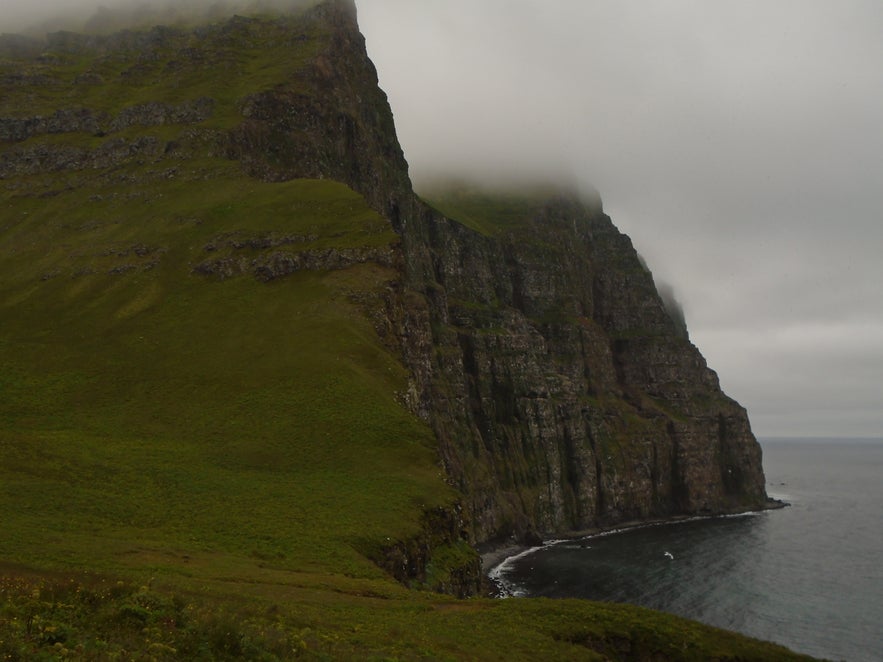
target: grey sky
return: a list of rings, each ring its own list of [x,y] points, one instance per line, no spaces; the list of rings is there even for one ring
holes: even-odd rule
[[[398,132],[417,185],[436,174],[563,177],[597,187],[617,227],[628,233],[658,278],[671,284],[684,306],[691,337],[720,376],[725,390],[747,407],[757,435],[847,435],[883,437],[883,155],[883,2],[866,0],[357,0],[362,29],[395,115]],[[0,0],[0,31],[17,28],[25,12],[56,15],[62,8],[77,8],[85,16],[100,4],[116,6],[125,0]],[[156,0],[152,6],[176,6],[181,3]]]
[[[748,408],[757,435],[832,435],[883,436],[883,132],[883,4],[875,1],[666,0],[358,0],[361,26],[394,112],[399,135],[417,185],[437,171],[489,174],[560,173],[597,187],[614,222],[631,237],[657,277],[671,284],[684,306],[692,339],[719,374],[725,390]]]

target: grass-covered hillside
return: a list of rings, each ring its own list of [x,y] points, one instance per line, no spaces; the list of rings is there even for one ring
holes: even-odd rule
[[[399,281],[399,237],[359,194],[330,178],[267,182],[248,176],[224,148],[225,135],[243,119],[246,97],[290,79],[326,45],[329,29],[314,18],[255,22],[239,19],[190,32],[154,30],[96,43],[63,35],[38,58],[0,60],[0,660],[327,659],[750,659],[792,659],[781,649],[645,610],[568,601],[458,600],[398,583],[373,561],[384,548],[420,535],[427,512],[458,500],[442,475],[432,432],[401,404],[408,376],[393,346],[376,331],[391,282]],[[442,584],[449,569],[474,557],[471,550],[453,545],[433,551],[425,582]]]
[[[429,435],[395,400],[406,381],[402,367],[381,346],[365,315],[353,301],[381,286],[393,274],[373,262],[330,271],[303,271],[266,283],[251,273],[199,273],[198,266],[225,259],[246,262],[332,247],[371,246],[396,241],[387,224],[342,184],[315,181],[263,184],[222,172],[206,183],[165,182],[144,186],[82,189],[42,200],[21,194],[5,196],[2,254],[2,393],[4,520],[11,534],[0,541],[6,559],[113,571],[146,565],[153,572],[181,572],[181,554],[189,555],[184,574],[226,571],[230,563],[298,569],[314,568],[373,578],[380,573],[359,554],[359,541],[411,534],[417,525],[415,504],[431,506],[449,498],[438,475]]]
[[[397,276],[390,268],[397,236],[361,197],[339,183],[310,180],[267,183],[248,178],[218,145],[241,117],[242,100],[294,72],[320,48],[325,33],[315,22],[234,20],[197,34],[155,30],[127,36],[128,43],[81,44],[73,37],[56,37],[40,59],[0,63],[4,122],[9,135],[0,153],[0,331],[3,510],[7,534],[0,541],[0,553],[10,561],[111,571],[136,568],[193,575],[227,573],[230,564],[331,571],[363,578],[381,575],[359,547],[415,533],[421,510],[452,499],[439,475],[429,433],[397,403],[396,392],[405,388],[405,371],[378,339],[362,304]],[[200,103],[210,109],[195,118],[181,110]],[[73,123],[64,118],[79,114],[90,121]]]
[[[775,649],[644,610],[563,602],[473,600],[465,603],[401,587],[365,556],[375,544],[416,534],[423,510],[454,499],[439,473],[432,440],[426,428],[399,406],[396,395],[406,384],[402,366],[381,344],[362,306],[396,273],[374,262],[327,270],[309,270],[264,282],[251,267],[277,255],[392,246],[397,238],[359,196],[340,184],[310,179],[270,185],[245,178],[230,164],[216,162],[211,177],[200,181],[143,178],[133,185],[95,183],[85,176],[73,189],[46,196],[39,178],[14,180],[21,188],[3,190],[2,272],[0,510],[3,514],[0,655],[23,660],[38,653],[84,659],[279,658],[295,656],[485,659],[594,658],[596,649],[615,656],[666,650],[674,633],[687,651],[756,651],[759,660]],[[244,264],[231,272],[199,265]]]

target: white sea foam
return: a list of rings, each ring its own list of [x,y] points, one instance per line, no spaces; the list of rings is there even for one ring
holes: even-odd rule
[[[736,513],[705,518],[700,519],[710,519],[723,518],[728,519],[733,518],[752,517],[762,515],[767,511],[745,511],[747,512]]]
[[[529,548],[506,558],[490,570],[487,576],[498,586],[498,597],[502,598],[515,597],[525,597],[528,593],[507,579],[507,574],[512,564],[521,559],[542,549],[545,545],[537,546]]]

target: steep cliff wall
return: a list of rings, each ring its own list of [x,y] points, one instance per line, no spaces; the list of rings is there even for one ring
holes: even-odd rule
[[[760,449],[752,434],[745,410],[721,392],[716,375],[667,312],[628,238],[617,231],[598,203],[560,192],[538,192],[526,196],[466,194],[447,215],[416,200],[408,185],[407,168],[394,134],[391,113],[366,54],[350,2],[324,4],[321,15],[335,27],[335,40],[316,62],[316,78],[328,91],[328,105],[310,110],[318,120],[308,125],[339,127],[328,134],[317,133],[297,153],[333,153],[337,158],[291,159],[290,175],[299,174],[294,163],[326,163],[328,175],[346,181],[393,221],[403,240],[403,280],[392,289],[380,331],[396,341],[413,378],[407,405],[433,426],[448,477],[463,492],[477,541],[531,536],[675,514],[708,514],[762,507],[766,501]],[[486,225],[483,232],[457,221],[457,210]],[[452,200],[443,192],[437,206],[447,209]],[[328,122],[332,106],[339,119]]]
[[[251,174],[270,180],[320,175],[346,182],[391,220],[402,238],[401,279],[391,290],[378,329],[398,350],[412,373],[412,386],[404,401],[433,427],[449,480],[462,491],[476,541],[518,538],[676,514],[707,514],[761,507],[766,501],[760,451],[743,408],[722,393],[715,374],[665,311],[649,273],[642,266],[628,238],[617,231],[598,203],[558,192],[542,192],[520,199],[476,194],[482,204],[472,210],[476,219],[486,214],[496,222],[490,233],[473,229],[420,201],[412,192],[405,161],[395,135],[392,114],[365,49],[351,1],[333,0],[314,10],[314,18],[332,36],[291,82],[250,97],[243,107],[243,121],[231,132],[229,155],[240,160]]]
[[[455,200],[457,210],[473,208],[498,221],[490,237],[444,217],[425,216],[436,281],[424,286],[432,337],[428,376],[420,386],[427,415],[438,437],[446,468],[468,499],[479,541],[512,536],[518,539],[633,520],[681,514],[712,514],[759,507],[766,501],[759,446],[752,435],[745,410],[721,392],[716,375],[667,314],[651,280],[627,237],[618,232],[596,202],[585,203],[572,195],[490,196],[472,193]]]
[[[5,74],[4,84],[28,87],[33,113],[1,104],[0,139],[7,144],[0,159],[0,178],[109,168],[105,181],[126,176],[125,167],[176,160],[180,167],[152,171],[154,178],[211,177],[199,159],[222,157],[235,162],[251,177],[271,182],[307,177],[344,181],[394,225],[400,243],[371,254],[333,253],[323,264],[372,261],[397,271],[383,297],[360,302],[386,344],[399,355],[412,376],[401,402],[433,427],[448,479],[463,494],[465,525],[473,542],[532,537],[638,519],[688,513],[720,513],[763,506],[766,500],[760,452],[743,409],[720,391],[716,376],[666,313],[649,274],[642,266],[628,238],[618,232],[597,202],[554,191],[518,196],[469,192],[442,193],[430,207],[413,193],[389,106],[359,33],[353,0],[328,0],[293,20],[236,18],[192,34],[163,28],[97,42],[64,33],[49,43],[67,67],[60,75],[51,56]],[[66,108],[42,107],[44,89],[70,85],[80,103]],[[292,60],[252,66],[263,42],[291,46]],[[236,66],[228,89],[202,89],[205,67]],[[115,105],[116,96],[104,93],[111,78],[147,95],[136,104]],[[309,267],[303,261],[264,265],[265,280],[274,280]],[[86,48],[102,51],[92,68],[80,72],[72,57]],[[247,272],[205,261],[207,273]],[[59,134],[75,134],[69,145],[60,143]]]

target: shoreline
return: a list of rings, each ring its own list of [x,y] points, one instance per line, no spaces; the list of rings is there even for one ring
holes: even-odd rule
[[[485,552],[479,547],[483,575],[499,593],[501,587],[496,579],[491,576],[492,572],[504,564],[507,560],[531,550],[537,550],[558,542],[578,540],[640,528],[660,525],[681,523],[686,521],[748,515],[755,513],[782,509],[791,505],[787,502],[777,499],[769,498],[763,506],[757,508],[710,515],[680,515],[642,520],[631,520],[613,525],[568,532],[556,533],[554,538],[544,539],[540,545],[530,545],[511,542],[495,546],[491,544]]]

